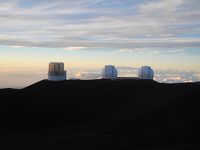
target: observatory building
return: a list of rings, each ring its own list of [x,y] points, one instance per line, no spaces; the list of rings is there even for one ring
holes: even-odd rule
[[[116,79],[118,75],[117,68],[116,70],[115,66],[111,65],[106,65],[103,69],[102,74],[102,78],[105,79]]]
[[[138,74],[138,78],[141,79],[146,79],[153,80],[154,76],[154,73],[151,67],[149,66],[142,66],[139,70]]]
[[[64,63],[60,62],[52,62],[50,63],[49,64],[48,79],[48,80],[53,81],[61,81],[66,80],[66,71],[64,69]]]

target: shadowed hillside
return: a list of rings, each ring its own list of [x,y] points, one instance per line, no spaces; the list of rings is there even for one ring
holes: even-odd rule
[[[64,144],[66,149],[95,149],[109,149],[113,148],[118,149],[152,149],[157,150],[164,149],[194,149],[199,146],[199,128],[200,108],[199,110],[200,84],[198,83],[166,84],[145,80],[87,80],[63,81],[55,82],[44,80],[20,90],[10,89],[0,89],[1,128],[0,129],[2,138],[1,142],[10,146],[21,147],[25,146],[29,149],[37,147],[52,149],[62,147]]]

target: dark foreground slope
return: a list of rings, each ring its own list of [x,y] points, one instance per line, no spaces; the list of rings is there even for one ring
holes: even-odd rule
[[[1,138],[0,143],[10,147],[32,149],[40,148],[45,149],[61,149],[64,145],[66,149],[110,149],[112,148],[125,150],[128,149],[149,149],[158,150],[162,149],[166,150],[173,149],[200,149],[200,139],[199,123],[200,115],[200,97],[200,83],[170,84],[163,84],[152,81],[138,80],[114,80],[68,81],[56,82],[52,82],[44,80],[28,87],[20,90],[5,89],[0,91],[0,109],[1,113],[0,134]]]

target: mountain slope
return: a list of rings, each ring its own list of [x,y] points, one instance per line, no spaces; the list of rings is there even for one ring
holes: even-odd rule
[[[100,149],[121,147],[123,149],[149,149],[151,146],[153,149],[168,148],[174,145],[179,149],[198,146],[199,125],[198,121],[200,114],[199,105],[200,87],[199,83],[166,84],[145,80],[85,80],[53,82],[44,80],[20,90],[8,89],[0,90],[1,130],[4,143],[9,141],[13,146],[22,145],[42,145],[46,148],[47,144],[52,146],[47,149],[53,148],[53,145],[59,146],[64,145],[70,149],[74,146],[75,149],[85,148],[90,149]]]

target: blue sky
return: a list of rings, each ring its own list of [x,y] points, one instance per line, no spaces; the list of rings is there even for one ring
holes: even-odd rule
[[[62,61],[66,63],[66,66],[73,67],[79,67],[98,68],[107,64],[111,64],[119,66],[133,66],[138,67],[142,65],[150,65],[154,68],[165,68],[189,70],[200,70],[200,0],[91,0],[34,0],[0,0],[0,69],[11,68],[31,68],[46,67],[49,61]]]

